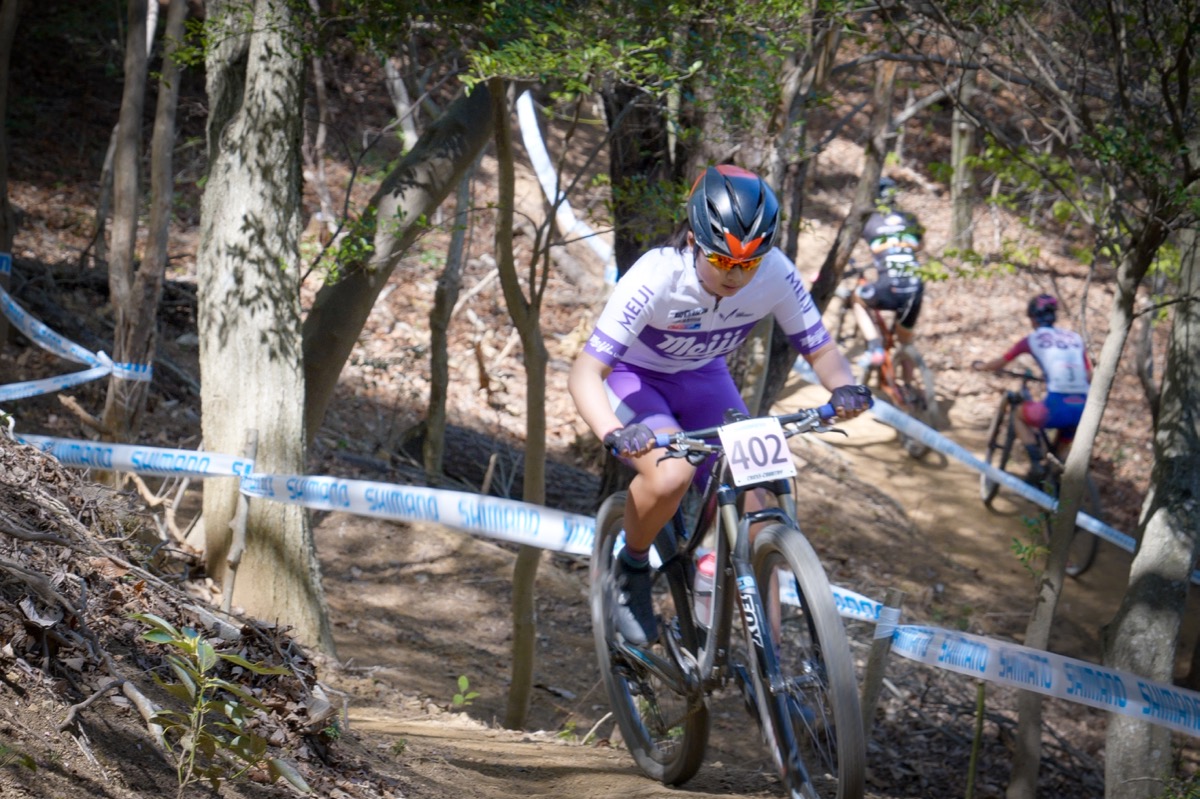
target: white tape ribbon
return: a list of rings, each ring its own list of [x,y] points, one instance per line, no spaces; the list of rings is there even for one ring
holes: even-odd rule
[[[1200,693],[1148,680],[1131,673],[1108,668],[1015,644],[998,642],[978,636],[922,626],[903,626],[897,630],[892,651],[919,662],[976,678],[1079,703],[1160,725],[1200,738]]]
[[[94,353],[58,334],[30,315],[18,305],[4,288],[0,286],[0,310],[18,330],[40,347],[67,360],[87,365],[90,369],[66,375],[16,383],[0,386],[0,401],[8,401],[57,392],[113,374],[121,379],[144,382],[152,380],[152,365],[115,363],[104,352]]]
[[[477,494],[319,476],[290,476],[253,474],[243,479],[241,489],[244,494],[307,507],[409,522],[432,522],[506,541],[578,555],[590,555],[595,531],[594,518],[511,500]]]
[[[615,285],[617,269],[612,248],[586,223],[577,218],[558,184],[558,177],[544,143],[530,91],[524,91],[517,99],[518,120],[523,143],[547,200],[553,204],[557,199],[556,217],[560,231],[566,239],[575,236],[582,237],[605,265],[605,281]]]
[[[18,435],[18,440],[47,452],[67,466],[131,472],[161,476],[182,476],[198,478],[250,475],[253,470],[253,460],[202,451],[159,448],[97,442],[81,442],[68,439],[34,435]]]

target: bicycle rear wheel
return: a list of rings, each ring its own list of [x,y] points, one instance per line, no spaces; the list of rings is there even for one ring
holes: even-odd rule
[[[782,748],[790,740],[795,751],[775,754],[792,798],[812,799],[858,799],[864,794],[865,744],[854,666],[847,640],[826,574],[813,548],[797,528],[774,523],[757,534],[752,561],[755,576],[764,593],[770,630],[780,667],[780,688],[773,690],[773,698],[786,704],[790,729],[775,732],[776,745]],[[777,574],[779,591],[766,590]],[[768,689],[760,680],[759,691]]]
[[[674,609],[689,602],[687,571],[675,556],[674,535],[666,529],[656,538],[652,560],[658,565],[654,587],[654,600],[661,622],[659,643],[633,651],[616,644],[611,611],[614,557],[623,545],[623,522],[626,494],[622,490],[606,499],[597,515],[595,539],[590,567],[590,594],[593,629],[600,671],[612,710],[622,736],[637,765],[648,776],[669,785],[680,785],[695,775],[703,761],[709,733],[708,711],[702,691],[685,689],[682,672],[667,680],[663,674],[679,670],[661,642],[670,634],[687,651],[696,651],[690,611],[682,614],[686,621],[681,624]]]
[[[1093,533],[1079,526],[1075,526],[1069,546],[1065,573],[1072,577],[1079,577],[1091,567],[1097,553],[1099,540]],[[1088,515],[1101,521],[1099,492],[1090,475],[1086,477],[1085,491],[1080,509]],[[1046,514],[1046,532],[1048,538],[1052,532],[1052,514]],[[1050,487],[1054,496],[1057,498],[1059,485],[1057,479]]]
[[[893,355],[893,376],[897,397],[903,411],[932,429],[937,430],[941,423],[940,409],[937,400],[933,372],[927,365],[923,356],[910,344],[897,347]],[[920,458],[929,450],[928,445],[910,436],[902,436],[902,444],[911,457]]]
[[[993,418],[988,435],[985,459],[987,463],[1002,471],[1004,471],[1011,456],[1015,437],[1015,431],[1011,420],[1012,406],[1006,394],[1002,399]],[[980,496],[985,505],[990,507],[1000,487],[1000,483],[988,477],[986,473],[980,472]]]

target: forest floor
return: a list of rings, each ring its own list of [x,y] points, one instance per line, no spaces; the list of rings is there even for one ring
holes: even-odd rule
[[[640,776],[627,753],[615,745],[593,653],[584,560],[548,552],[539,570],[536,687],[524,731],[502,729],[510,678],[512,546],[436,526],[400,524],[337,513],[314,513],[315,539],[337,647],[336,660],[281,645],[282,631],[249,624],[239,645],[268,662],[285,648],[300,673],[264,724],[320,796],[341,799],[497,799],[515,796],[769,797],[782,795],[756,731],[734,691],[715,695],[710,755],[697,777],[682,789],[668,789]],[[879,600],[889,587],[904,591],[903,619],[1020,642],[1034,597],[1031,573],[1012,552],[1013,541],[1028,541],[1037,514],[1025,503],[1003,499],[990,511],[979,502],[977,473],[934,452],[917,461],[904,455],[891,429],[866,416],[844,425],[847,437],[825,436],[796,444],[804,526],[835,583]],[[108,694],[65,721],[70,709],[106,681],[69,634],[60,642],[62,662],[43,671],[46,641],[17,610],[29,585],[9,576],[0,621],[0,764],[0,796],[131,799],[173,794],[173,778],[130,702]],[[977,454],[1004,380],[969,371],[970,361],[999,353],[1025,332],[1024,303],[1034,293],[1051,290],[1065,301],[1064,322],[1084,329],[1094,354],[1103,340],[1112,284],[1072,260],[1069,240],[1031,232],[1006,214],[980,211],[977,248],[994,252],[1013,243],[1040,251],[1032,267],[929,284],[919,343],[935,370],[949,438]],[[428,398],[428,312],[444,238],[434,234],[404,259],[378,303],[342,376],[335,401],[311,448],[310,473],[402,483],[420,480],[413,443]],[[112,314],[103,273],[78,264],[90,237],[99,149],[38,155],[40,143],[18,127],[10,190],[21,213],[12,286],[14,298],[52,328],[93,350],[110,348]],[[474,227],[461,302],[451,328],[453,454],[447,475],[456,486],[480,487],[493,454],[500,465],[491,489],[518,496],[525,404],[521,355],[494,273],[488,222]],[[868,750],[870,798],[952,799],[966,792],[980,686],[964,677],[893,658]],[[92,587],[86,626],[116,652],[118,669],[160,699],[146,673],[162,666],[162,651],[136,639],[127,612],[157,612],[181,624],[203,624],[192,605],[221,601],[204,578],[181,584],[151,580],[145,549],[107,550],[112,529],[68,525],[78,558],[3,535],[6,558],[61,588],[66,572]],[[598,480],[598,449],[565,393],[566,372],[604,300],[600,269],[584,246],[572,245],[575,268],[551,275],[542,321],[551,366],[545,402],[552,466],[549,505],[591,514]],[[194,267],[197,213],[183,194],[162,313],[161,355],[142,444],[189,448],[199,446]],[[1132,366],[1124,366],[1111,396],[1092,462],[1110,525],[1133,535],[1152,460],[1149,416]],[[1044,796],[1079,799],[1102,795],[1105,716],[1079,704],[1046,700],[1041,791]],[[17,498],[42,497],[13,527],[56,530],[56,502],[84,522],[107,517],[112,501],[137,504],[129,491],[115,498],[25,449],[0,441],[5,466],[0,481]],[[1065,589],[1051,650],[1099,663],[1102,628],[1113,616],[1128,577],[1130,555],[1102,542],[1096,566]],[[851,140],[838,140],[817,161],[797,266],[812,280],[848,204],[862,150]],[[1004,796],[1016,722],[1014,691],[988,685],[974,793],[982,799]],[[926,250],[935,258],[949,239],[948,199],[921,169],[934,154],[913,149],[893,172],[905,190],[901,202],[927,225]],[[78,414],[53,394],[10,403],[17,433],[89,438]],[[19,337],[0,350],[0,384],[61,374],[74,369]],[[337,734],[313,726],[311,697],[323,691],[336,708]],[[825,398],[794,376],[777,407],[817,404]],[[245,779],[222,788],[224,796],[276,797],[289,791]],[[861,675],[873,629],[853,621],[846,626]],[[99,413],[105,387],[97,382],[68,392],[78,406]],[[522,170],[518,201],[535,217],[541,207],[537,184]],[[1180,646],[1180,672],[1195,642],[1200,614],[1194,604]],[[485,158],[475,179],[483,201],[494,188],[494,164]],[[478,696],[462,706],[452,702],[462,676]],[[181,524],[196,507],[194,486],[180,511]],[[103,145],[108,131],[98,125],[86,139]],[[195,554],[179,547],[178,560],[195,565]]]

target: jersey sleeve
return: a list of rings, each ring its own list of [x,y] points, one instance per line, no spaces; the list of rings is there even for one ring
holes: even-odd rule
[[[778,300],[772,310],[773,315],[790,342],[801,355],[809,355],[829,343],[831,338],[822,321],[821,315],[811,295],[804,285],[798,270],[783,256],[787,268],[781,271],[779,281]]]
[[[653,281],[654,271],[648,267],[648,256],[643,255],[618,282],[603,309],[583,351],[593,356],[607,366],[613,366],[623,358],[631,343],[646,324],[651,315],[651,304],[664,290]]]
[[[1029,344],[1028,336],[1022,338],[1011,347],[1002,357],[1005,362],[1010,362],[1022,354],[1033,354]]]

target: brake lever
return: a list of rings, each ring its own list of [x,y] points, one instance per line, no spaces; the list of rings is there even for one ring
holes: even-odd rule
[[[660,463],[666,459],[683,458],[687,459],[690,465],[697,466],[701,464],[707,457],[708,453],[703,451],[687,449],[682,450],[672,449],[666,449],[663,455],[658,458],[656,463]]]

